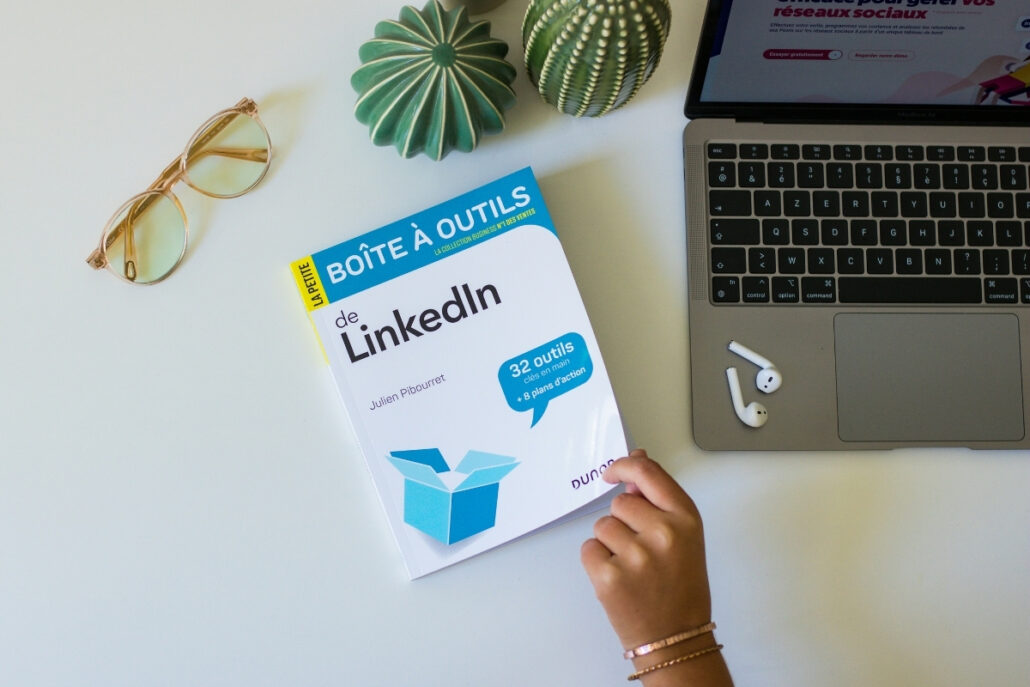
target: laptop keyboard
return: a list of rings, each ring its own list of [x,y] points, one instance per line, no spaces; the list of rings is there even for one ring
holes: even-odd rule
[[[706,160],[713,302],[723,304],[1030,304],[1030,147],[942,145],[775,144],[748,142],[708,142]]]

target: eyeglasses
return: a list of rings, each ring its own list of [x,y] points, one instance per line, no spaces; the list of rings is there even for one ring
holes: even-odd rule
[[[144,192],[134,196],[121,206],[106,225],[98,246],[85,261],[95,269],[107,268],[124,281],[135,284],[152,284],[164,280],[178,267],[186,252],[189,236],[188,221],[182,205],[170,188],[180,180],[199,192],[213,198],[233,198],[251,191],[267,173],[272,155],[268,131],[259,119],[255,102],[245,97],[234,106],[216,113],[195,132],[182,152]]]

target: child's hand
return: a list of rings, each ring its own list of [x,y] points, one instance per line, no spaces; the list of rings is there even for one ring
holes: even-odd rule
[[[627,492],[614,497],[610,515],[598,520],[594,528],[594,538],[585,542],[581,551],[581,560],[613,627],[625,648],[629,649],[707,624],[711,619],[711,601],[705,561],[702,525],[699,513],[693,501],[665,470],[640,450],[634,450],[628,457],[617,460],[602,475],[607,482],[626,482]],[[708,643],[715,644],[709,635]]]

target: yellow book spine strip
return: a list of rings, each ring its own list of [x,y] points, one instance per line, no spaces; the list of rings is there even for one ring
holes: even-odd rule
[[[327,297],[311,256],[292,262],[291,269],[308,313],[328,304]]]

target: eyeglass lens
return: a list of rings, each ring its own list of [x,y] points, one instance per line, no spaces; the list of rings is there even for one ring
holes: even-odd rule
[[[111,221],[105,234],[109,241],[106,251],[108,266],[117,274],[130,281],[141,284],[153,283],[163,278],[179,263],[185,250],[187,233],[185,219],[179,205],[167,195],[158,191],[151,191],[136,196],[124,205]]]
[[[268,167],[270,144],[267,133],[258,120],[245,114],[230,112],[217,117],[195,135],[186,151],[186,181],[198,191],[218,197],[232,197],[247,192],[260,181]]]

